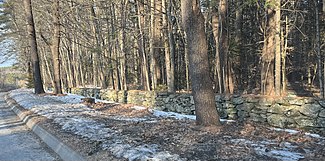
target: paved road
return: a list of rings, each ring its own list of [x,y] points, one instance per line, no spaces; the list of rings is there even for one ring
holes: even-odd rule
[[[0,93],[0,161],[33,161],[31,160],[40,161],[38,160],[47,161],[59,161],[58,156],[53,152],[43,143],[38,139],[36,135],[31,132],[23,123],[10,109],[6,103],[4,99],[4,93]]]

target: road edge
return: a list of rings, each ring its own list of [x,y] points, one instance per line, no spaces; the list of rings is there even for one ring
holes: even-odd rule
[[[38,122],[34,119],[33,118],[33,113],[29,114],[20,110],[20,109],[16,107],[18,106],[22,107],[13,99],[8,94],[5,95],[5,100],[7,103],[15,113],[27,126],[29,128],[44,142],[55,152],[60,156],[62,160],[67,161],[86,161],[82,155],[81,155],[68,146],[66,145],[55,136],[38,125]]]

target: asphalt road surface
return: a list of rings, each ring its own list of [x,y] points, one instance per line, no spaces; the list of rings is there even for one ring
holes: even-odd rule
[[[42,142],[35,134],[27,128],[24,124],[7,105],[4,99],[4,93],[0,93],[0,161],[34,161],[32,160],[39,161],[60,161],[59,157]]]

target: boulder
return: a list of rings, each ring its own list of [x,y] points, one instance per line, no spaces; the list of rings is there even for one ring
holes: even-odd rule
[[[317,127],[324,128],[325,128],[325,118],[319,118],[317,121]]]
[[[324,109],[320,111],[319,116],[320,117],[325,118],[325,109]]]
[[[246,102],[251,103],[255,103],[259,102],[259,98],[255,97],[247,97],[245,98]]]
[[[279,99],[275,100],[275,103],[280,105],[283,106],[291,106],[291,105],[287,99],[285,98],[281,98],[283,99]]]
[[[316,121],[308,117],[302,116],[300,117],[298,117],[294,118],[294,120],[297,124],[299,127],[315,127],[316,125]]]
[[[245,104],[238,105],[236,106],[237,110],[245,111],[249,112],[250,111],[254,108],[255,105],[252,103],[243,103]]]
[[[305,103],[304,99],[298,99],[295,97],[296,98],[291,98],[288,100],[291,105],[297,105],[301,106],[305,104]]]
[[[325,100],[323,99],[321,100],[319,100],[318,102],[324,109],[325,107]]]
[[[227,115],[232,114],[236,114],[237,112],[238,111],[234,108],[229,108],[225,110],[227,111],[226,112],[229,114]]]
[[[215,97],[215,101],[221,103],[223,102],[223,100],[221,96],[222,95],[216,95]]]
[[[222,103],[223,108],[233,108],[236,106],[230,102],[226,101],[228,102]]]
[[[181,113],[185,112],[184,111],[184,109],[181,105],[177,105],[176,103],[175,108],[176,112]]]
[[[283,128],[285,127],[289,127],[287,126],[294,123],[294,121],[293,120],[283,115],[275,114],[273,114],[267,117],[267,122],[271,125],[277,127]]]
[[[291,118],[303,116],[298,110],[296,110],[292,109],[294,110],[290,110],[285,113],[285,114],[287,117],[291,117]]]
[[[171,100],[169,99],[171,98],[167,97],[165,98],[164,99],[164,103],[167,103]]]
[[[298,111],[304,115],[309,116],[314,118],[318,116],[318,114],[322,109],[322,107],[318,104],[306,104],[304,105],[299,107],[298,110]]]
[[[266,122],[267,120],[267,119],[258,114],[254,113],[251,113],[249,114],[250,118],[249,119],[256,122]]]
[[[268,107],[267,112],[274,114],[283,114],[284,113],[284,109],[283,106],[282,106],[278,104],[276,104],[272,105],[269,109]]]
[[[245,111],[239,110],[237,113],[238,116],[240,120],[244,120],[245,118],[249,117],[249,113]]]
[[[261,98],[259,102],[259,105],[263,107],[268,107],[274,104],[274,100],[272,99],[265,98]]]
[[[255,107],[257,108],[252,109],[251,111],[252,113],[261,114],[266,114],[267,113],[267,109],[262,109]]]
[[[242,97],[238,97],[234,98],[230,101],[233,102],[234,105],[239,105],[244,103],[244,101]]]

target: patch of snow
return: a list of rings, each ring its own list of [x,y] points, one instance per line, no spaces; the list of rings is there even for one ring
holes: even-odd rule
[[[133,146],[129,144],[125,144],[118,143],[114,144],[105,144],[103,145],[104,149],[106,149],[110,151],[116,156],[121,158],[122,157],[127,159],[131,161],[137,160],[146,161],[150,160],[154,161],[169,160],[175,160],[180,161],[184,160],[177,155],[173,155],[168,152],[164,151],[158,152],[158,147],[156,144],[146,145]]]
[[[281,146],[277,146],[276,142],[268,140],[260,141],[255,142],[243,139],[232,139],[231,141],[236,144],[242,144],[252,146],[257,154],[279,159],[279,160],[288,161],[297,161],[300,159],[304,158],[304,155],[298,152],[293,151],[297,148],[297,147],[288,142],[284,142]],[[272,147],[272,149],[268,149],[267,147]]]
[[[269,129],[277,131],[283,131],[293,135],[294,134],[300,133],[298,132],[300,131],[290,129],[286,129],[276,128],[269,128]],[[325,139],[325,137],[323,137],[318,134],[314,134],[307,132],[306,131],[305,135],[308,136],[315,138],[321,139]]]
[[[136,122],[141,122],[152,123],[156,123],[157,121],[157,120],[149,118],[141,117],[142,118],[138,117],[132,117],[134,118],[119,116],[111,116],[108,118],[115,120],[123,121]]]
[[[40,97],[32,93],[34,91],[30,89],[16,89],[18,90],[14,90],[9,93],[9,96],[15,100],[19,104],[23,107],[27,109],[31,109],[33,107],[37,105],[44,105],[59,104],[59,102],[55,100],[51,99],[43,98],[45,97]],[[36,101],[30,101],[32,100],[38,100]]]
[[[304,158],[303,154],[295,152],[293,152],[286,150],[272,150],[269,152],[265,154],[269,156],[270,157],[274,157],[281,160],[286,161],[298,161],[296,160],[302,159]]]
[[[86,115],[97,116],[101,115],[101,113],[90,108],[80,103],[81,97],[77,95],[57,96],[50,96],[42,97],[32,94],[32,91],[28,90],[19,90],[10,92],[10,97],[16,100],[18,104],[27,109],[29,109],[35,113],[53,119],[55,123],[61,125],[62,129],[80,136],[86,140],[101,142],[102,149],[108,150],[118,157],[123,157],[129,160],[184,160],[175,154],[171,154],[170,152],[161,150],[157,145],[147,145],[149,144],[134,145],[128,144],[126,136],[121,135],[119,131],[115,131],[109,128],[104,124],[88,117]],[[114,116],[108,118],[123,120],[124,121],[138,121],[155,122],[155,119],[138,118],[112,117]]]
[[[140,110],[146,110],[148,108],[141,106],[134,106],[130,108],[133,108],[131,109]]]
[[[74,133],[75,134],[94,141],[103,141],[108,138],[109,138],[110,136],[118,132],[112,130],[108,128],[103,124],[88,118],[83,118],[79,116],[72,116],[74,117],[66,118],[55,118],[54,121],[55,122],[61,125],[63,130],[69,131]]]
[[[290,129],[286,129],[276,128],[269,128],[269,129],[277,131],[281,131],[279,132],[283,131],[286,132],[290,134],[295,134],[299,133],[299,131]]]
[[[157,117],[174,118],[179,120],[188,119],[192,120],[196,120],[196,116],[194,115],[189,115],[181,114],[173,112],[167,112],[156,110],[149,109],[151,110],[148,110],[155,116]],[[220,119],[221,122],[237,122],[234,120]],[[142,109],[140,108],[136,107],[139,109]]]
[[[325,138],[319,135],[320,134],[316,134],[308,133],[308,132],[304,134],[307,136],[308,136],[320,139],[325,139]]]
[[[73,94],[67,94],[63,96],[54,96],[48,95],[50,96],[44,96],[58,101],[61,101],[65,103],[72,104],[77,104],[82,102],[82,100],[81,99],[85,97],[79,95]]]
[[[156,110],[149,109],[151,110],[149,110],[154,116],[159,117],[168,117],[178,119],[180,120],[185,119],[195,120],[196,118],[196,116],[192,115],[186,115],[173,112],[167,112]]]

